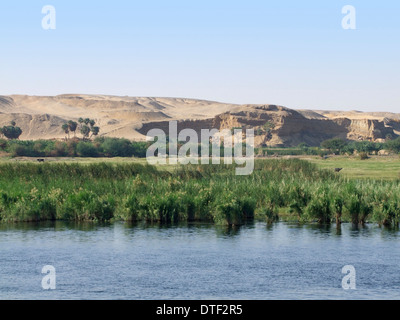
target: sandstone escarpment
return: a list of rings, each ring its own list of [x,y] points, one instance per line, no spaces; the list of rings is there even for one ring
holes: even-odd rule
[[[296,146],[302,143],[318,147],[323,140],[334,138],[357,140],[382,141],[387,138],[396,138],[400,133],[400,114],[386,113],[375,113],[328,111],[294,110],[279,105],[236,105],[202,100],[174,98],[119,97],[115,96],[70,94],[51,97],[42,97],[18,95],[12,96],[0,96],[0,126],[8,125],[13,120],[24,131],[20,139],[61,139],[66,136],[60,126],[69,120],[77,120],[81,117],[94,119],[101,129],[100,136],[127,138],[134,140],[145,140],[147,134],[151,129],[158,128],[168,134],[170,120],[178,120],[178,131],[189,128],[194,130],[200,135],[202,129],[231,130],[235,128],[254,129],[256,146]]]

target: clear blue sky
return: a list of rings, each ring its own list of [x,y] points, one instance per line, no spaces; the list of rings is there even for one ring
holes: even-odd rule
[[[114,1],[54,0],[43,1],[31,0],[1,0],[0,5],[0,94],[54,95],[68,93],[108,94],[115,95],[198,98],[233,103],[267,103],[284,105],[291,108],[330,109],[400,112],[400,0],[331,0],[327,1],[315,0],[170,0]],[[341,23],[344,16],[341,11],[344,5],[352,5],[356,8],[357,30],[343,30]],[[53,5],[56,10],[56,30],[43,30],[41,22],[44,16],[41,11],[44,5]]]

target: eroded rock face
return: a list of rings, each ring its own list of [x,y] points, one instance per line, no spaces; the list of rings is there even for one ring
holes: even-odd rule
[[[215,129],[222,130],[227,129],[242,128],[247,129],[252,127],[255,131],[255,141],[256,147],[263,146],[281,146],[287,147],[296,146],[301,143],[305,143],[311,146],[319,146],[322,141],[333,138],[339,138],[353,140],[363,140],[376,141],[384,139],[389,134],[394,137],[396,135],[392,127],[385,125],[384,121],[365,119],[357,119],[339,118],[331,119],[323,117],[319,118],[307,118],[300,113],[294,110],[279,106],[261,105],[262,106],[247,105],[234,108],[228,112],[216,116],[212,119],[203,120],[181,121],[178,122],[178,131],[188,128],[194,129],[200,137],[201,129]],[[166,132],[168,131],[168,121],[159,122],[145,123],[139,133],[146,134],[151,128],[158,128]]]
[[[242,106],[246,110],[234,111],[216,117],[221,119],[218,129],[222,129],[236,127],[254,128],[257,136],[257,132],[261,132],[255,143],[259,146],[263,145],[276,146],[296,146],[302,143],[306,143],[311,146],[319,146],[322,141],[333,138],[339,138],[353,140],[363,140],[376,141],[384,139],[390,134],[392,137],[397,136],[392,127],[383,121],[367,119],[359,119],[337,118],[333,119],[323,118],[307,118],[297,111],[278,106]],[[273,123],[273,127],[269,132],[265,132],[264,127],[266,123]]]
[[[75,95],[64,95],[53,97],[11,96],[0,96],[0,127],[15,121],[23,131],[22,139],[61,139],[66,136],[60,126],[69,120],[76,120],[80,117],[94,118],[101,129],[100,136],[120,137],[136,140],[145,140],[147,134],[151,129],[160,128],[168,135],[170,120],[178,120],[178,131],[188,128],[194,129],[200,135],[202,129],[231,130],[235,128],[255,129],[255,146],[296,146],[302,143],[318,147],[323,140],[334,138],[357,140],[382,141],[388,137],[395,138],[400,134],[400,114],[326,111],[295,110],[276,105],[234,105],[208,101],[189,99]]]

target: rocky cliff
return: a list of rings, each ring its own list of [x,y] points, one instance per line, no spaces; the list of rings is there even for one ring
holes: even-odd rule
[[[168,133],[169,121],[178,120],[178,131],[190,127],[200,133],[201,129],[214,129],[253,128],[255,132],[255,142],[257,146],[265,145],[272,146],[296,146],[302,142],[312,146],[318,146],[324,140],[337,137],[352,140],[382,141],[388,137],[394,138],[400,134],[400,114],[386,113],[374,113],[326,111],[295,110],[275,105],[237,105],[201,100],[174,98],[121,97],[94,95],[63,95],[52,97],[20,96],[0,96],[0,126],[8,125],[13,120],[23,131],[22,139],[62,139],[65,135],[60,126],[68,120],[76,120],[80,117],[95,119],[101,130],[100,134],[104,136],[121,137],[136,140],[144,140],[148,131],[157,127]]]

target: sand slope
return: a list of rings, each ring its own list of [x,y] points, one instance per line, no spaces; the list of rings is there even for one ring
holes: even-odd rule
[[[228,112],[239,114],[253,109],[253,105],[236,105],[210,101],[180,98],[123,97],[116,96],[96,95],[67,94],[56,96],[32,96],[22,95],[0,96],[0,126],[8,125],[13,119],[23,131],[21,139],[63,139],[65,135],[60,126],[69,120],[77,121],[79,117],[95,119],[101,130],[100,135],[115,137],[122,137],[137,140],[144,140],[146,136],[139,132],[143,125],[172,120],[178,120],[182,121],[211,119]],[[374,113],[326,111],[297,110],[297,113],[308,119],[367,119],[383,121],[389,119],[400,120],[400,114],[378,112]],[[260,116],[254,113],[254,117]]]

